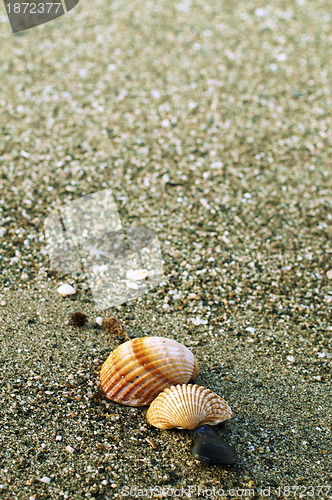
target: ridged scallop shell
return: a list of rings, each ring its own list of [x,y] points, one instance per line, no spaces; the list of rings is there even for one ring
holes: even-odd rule
[[[128,341],[120,345],[111,353],[102,366],[100,372],[101,387],[107,398],[118,403],[131,406],[141,406],[150,404],[163,389],[173,385],[187,382],[194,379],[198,373],[198,366],[197,361],[189,349],[175,340],[161,337],[144,337]]]
[[[204,424],[216,425],[232,417],[232,412],[226,401],[210,390],[202,386],[189,384],[189,385],[182,384],[170,387],[161,392],[152,403],[147,413],[147,419],[150,424],[161,429],[180,428],[193,430],[198,426]]]

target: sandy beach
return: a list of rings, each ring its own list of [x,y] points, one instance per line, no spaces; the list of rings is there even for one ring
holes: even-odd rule
[[[332,302],[331,129],[332,90],[331,65],[332,41],[330,4],[324,0],[271,1],[267,6],[255,0],[230,2],[194,0],[127,2],[97,0],[91,3],[82,1],[70,13],[41,26],[13,35],[3,6],[1,13],[0,170],[0,338],[1,346],[0,441],[0,498],[5,500],[146,498],[239,499],[332,498],[331,441],[331,306]],[[131,408],[108,401],[99,391],[98,372],[105,359],[124,339],[106,331],[96,323],[96,318],[118,317],[129,337],[162,336],[180,341],[196,355],[200,370],[196,382],[224,397],[235,416],[215,429],[237,450],[240,459],[232,466],[204,466],[190,452],[191,431],[154,429],[146,420],[147,407]],[[103,311],[97,310],[87,276],[51,270],[44,233],[44,220],[51,212],[80,197],[111,188],[124,229],[142,223],[154,229],[160,243],[163,260],[163,282],[141,297]],[[86,313],[89,322],[81,328],[68,323],[72,312]],[[65,282],[77,289],[73,296],[61,297],[56,289]]]

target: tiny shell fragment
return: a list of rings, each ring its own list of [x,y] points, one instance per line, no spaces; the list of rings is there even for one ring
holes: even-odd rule
[[[75,294],[76,292],[75,288],[68,284],[63,284],[65,285],[61,285],[57,290],[57,291],[60,295],[64,297],[66,296]]]
[[[154,441],[147,437],[145,438],[146,442],[148,442],[153,449],[157,449],[157,445],[154,442]]]
[[[192,430],[198,426],[204,424],[216,425],[232,417],[232,412],[226,401],[210,390],[202,386],[189,384],[188,386],[184,384],[170,387],[164,390],[152,403],[147,413],[147,419],[150,424],[161,429],[180,428]]]
[[[137,270],[128,270],[126,273],[126,278],[129,280],[141,280],[145,279],[148,275],[148,273],[146,269],[141,269]]]
[[[127,287],[127,288],[135,290],[138,290],[139,289],[139,285],[133,281],[126,280],[125,283]]]

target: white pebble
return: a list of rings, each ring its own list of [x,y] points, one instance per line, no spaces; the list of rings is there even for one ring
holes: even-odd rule
[[[73,453],[74,452],[74,448],[69,445],[67,447],[66,445],[66,449],[65,447],[66,451],[68,451],[69,453]]]
[[[141,280],[145,279],[148,275],[148,273],[146,269],[133,270],[132,268],[132,270],[128,270],[126,273],[126,278],[129,280]]]
[[[63,284],[65,285],[61,285],[57,290],[57,291],[60,295],[64,297],[66,296],[75,294],[76,292],[75,288],[68,284]]]
[[[193,324],[197,326],[200,325],[206,324],[209,322],[206,320],[204,320],[198,317],[197,316],[194,320],[193,317],[191,320]]]
[[[254,332],[255,334],[256,329],[254,327],[250,327],[250,326],[245,329],[245,330],[253,334]]]
[[[49,477],[45,476],[39,480],[44,483],[49,484],[51,480]]]
[[[139,289],[139,285],[133,281],[129,281],[129,280],[125,282],[127,287],[130,289],[138,290]]]
[[[328,279],[332,279],[332,269],[331,269],[327,271],[326,275]]]
[[[103,322],[103,318],[101,317],[97,317],[95,320],[96,324],[99,324],[97,325],[101,326]]]
[[[265,9],[261,8],[256,8],[255,13],[256,16],[259,17],[266,17],[267,15],[267,11]]]

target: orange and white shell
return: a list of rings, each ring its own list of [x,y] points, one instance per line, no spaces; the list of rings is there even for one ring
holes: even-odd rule
[[[147,413],[147,419],[150,424],[161,429],[179,428],[192,430],[201,425],[205,424],[216,425],[232,417],[232,411],[226,401],[210,390],[202,386],[189,384],[189,385],[182,384],[170,387],[161,392],[152,403]]]
[[[163,389],[173,385],[187,382],[194,379],[198,373],[198,367],[197,360],[189,349],[175,340],[161,337],[144,337],[127,341],[116,348],[108,357],[102,366],[100,372],[101,387],[107,398],[115,402],[130,406],[141,406],[150,404]]]

